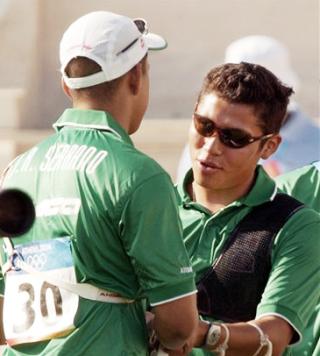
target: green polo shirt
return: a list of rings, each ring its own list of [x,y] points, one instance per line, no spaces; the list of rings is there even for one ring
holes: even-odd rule
[[[303,208],[291,217],[283,227],[275,238],[272,250],[272,271],[257,309],[256,318],[267,314],[280,315],[288,321],[296,331],[300,338],[313,311],[320,292],[318,287],[320,275],[320,240],[319,236],[320,218],[316,212],[308,208]],[[193,180],[192,171],[188,172],[184,181],[176,188],[178,199],[180,215],[183,227],[185,244],[198,281],[204,273],[219,257],[223,247],[231,233],[244,216],[250,212],[252,208],[270,200],[275,196],[277,189],[274,182],[259,165],[257,172],[255,183],[247,195],[213,214],[203,206],[192,201],[186,191],[187,184]],[[194,355],[204,355],[203,351],[198,349],[193,352]],[[290,356],[290,347],[285,354]]]
[[[290,195],[303,202],[310,207],[311,207],[320,213],[320,160],[311,164],[284,174],[280,176],[276,177],[276,182],[278,187],[285,192]]]
[[[58,261],[67,252],[60,242],[69,243],[77,282],[85,282],[136,301],[129,304],[113,304],[80,298],[74,321],[75,330],[63,337],[55,337],[48,341],[25,344],[6,349],[5,355],[39,354],[44,355],[147,355],[147,335],[144,318],[144,297],[154,306],[195,292],[194,275],[183,243],[175,193],[169,176],[156,162],[134,148],[132,141],[119,124],[107,112],[67,109],[54,125],[56,133],[15,160],[4,181],[4,187],[17,187],[29,193],[36,206],[37,218],[33,228],[25,235],[13,241],[16,245],[31,253],[30,261],[38,264],[45,258],[49,259],[47,250],[57,251],[56,261],[49,262],[62,270],[66,267],[69,272],[70,265]],[[37,289],[26,305],[16,305],[21,312],[36,311]],[[40,320],[46,311],[42,308],[35,320]],[[32,255],[35,248],[42,252],[39,256]]]
[[[320,160],[311,164],[292,171],[277,177],[276,180],[277,186],[283,191],[301,201],[306,205],[311,207],[320,214]],[[292,348],[292,354],[296,356],[303,356],[305,355],[320,356],[320,297],[317,304],[317,305],[308,323],[308,327],[306,328],[302,342],[298,345]],[[320,284],[320,279],[318,282],[318,287]],[[318,233],[320,236],[320,231]]]

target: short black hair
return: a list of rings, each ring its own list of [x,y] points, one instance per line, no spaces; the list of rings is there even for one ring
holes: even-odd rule
[[[100,72],[102,70],[100,65],[88,58],[84,57],[75,57],[70,61],[66,67],[65,72],[69,78],[85,77],[86,76]],[[73,95],[77,97],[96,98],[102,95],[107,98],[111,99],[115,93],[118,87],[120,80],[121,79],[117,78],[116,79],[106,82],[101,83],[90,87],[77,89],[73,89]]]
[[[229,63],[218,66],[209,71],[205,78],[200,92],[198,98],[198,104],[203,96],[212,93],[216,94],[220,98],[232,103],[238,103],[252,105],[253,109],[259,120],[259,124],[264,134],[273,133],[278,133],[282,124],[285,119],[290,96],[293,92],[293,89],[285,85],[270,71],[261,65],[244,62],[237,64]]]
[[[77,89],[72,89],[74,97],[91,99],[89,98],[97,98],[102,97],[107,100],[111,100],[116,93],[120,83],[125,74],[110,81],[105,82],[89,87]],[[74,78],[83,77],[97,73],[102,70],[101,66],[94,61],[86,57],[79,56],[72,59],[71,60],[66,67],[65,72],[69,78]],[[142,69],[144,73],[147,71],[146,60],[147,54],[137,63],[142,63]]]

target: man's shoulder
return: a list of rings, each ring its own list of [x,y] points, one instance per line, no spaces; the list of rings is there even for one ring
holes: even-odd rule
[[[319,240],[320,222],[320,214],[313,209],[307,206],[303,206],[303,207],[290,216],[286,223],[283,227],[283,233],[290,235],[301,235],[305,241],[312,238],[312,236],[318,240]]]
[[[168,176],[168,173],[161,167],[159,163],[149,156],[132,146],[128,146],[123,147],[123,148],[115,158],[123,168],[123,170],[129,172],[127,173],[131,175],[134,171],[134,176],[140,180],[145,180],[157,175],[163,175]]]
[[[278,231],[277,234],[291,236],[289,235],[296,234],[301,235],[306,228],[315,233],[320,231],[320,215],[313,209],[306,205],[301,201],[295,198],[290,195],[278,190],[278,192],[273,200],[256,206],[249,213],[246,218],[252,226],[259,225],[268,227],[270,225],[271,230]],[[279,228],[275,228],[276,225]]]
[[[291,184],[295,183],[301,179],[306,180],[310,179],[310,176],[317,171],[316,167],[312,164],[309,164],[278,176],[275,179],[277,186],[281,187],[282,186],[286,186],[287,184]]]
[[[279,189],[296,198],[300,200],[320,213],[320,171],[313,163],[295,170],[282,175],[276,178],[276,183]]]

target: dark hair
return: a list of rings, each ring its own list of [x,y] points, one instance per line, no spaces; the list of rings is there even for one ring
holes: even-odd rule
[[[73,90],[73,94],[75,97],[90,98],[97,98],[101,96],[105,99],[112,99],[116,92],[118,87],[121,80],[125,74],[124,75],[110,81],[95,85],[90,87],[77,89]],[[75,78],[84,77],[86,76],[97,73],[101,70],[101,66],[94,61],[88,58],[79,56],[71,60],[66,67],[65,71],[69,78]],[[143,66],[143,71],[146,71],[146,54],[140,62],[141,62]]]
[[[292,88],[286,86],[271,72],[262,66],[244,62],[238,64],[233,64],[229,63],[215,67],[209,72],[205,78],[200,92],[198,98],[198,104],[204,95],[213,93],[224,100],[233,103],[238,103],[252,105],[253,109],[259,120],[259,124],[264,134],[273,133],[278,133],[285,118],[290,96],[293,92]]]

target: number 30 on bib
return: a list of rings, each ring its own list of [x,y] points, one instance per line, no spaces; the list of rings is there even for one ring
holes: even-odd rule
[[[31,342],[35,342],[65,335],[71,332],[74,328],[73,322],[78,306],[79,299],[78,295],[64,290],[46,281],[52,278],[56,280],[61,280],[72,283],[76,283],[75,273],[71,254],[69,238],[65,237],[14,246],[22,260],[39,273],[34,274],[19,270],[10,271],[6,274],[4,308],[4,330],[8,345],[14,345]]]

